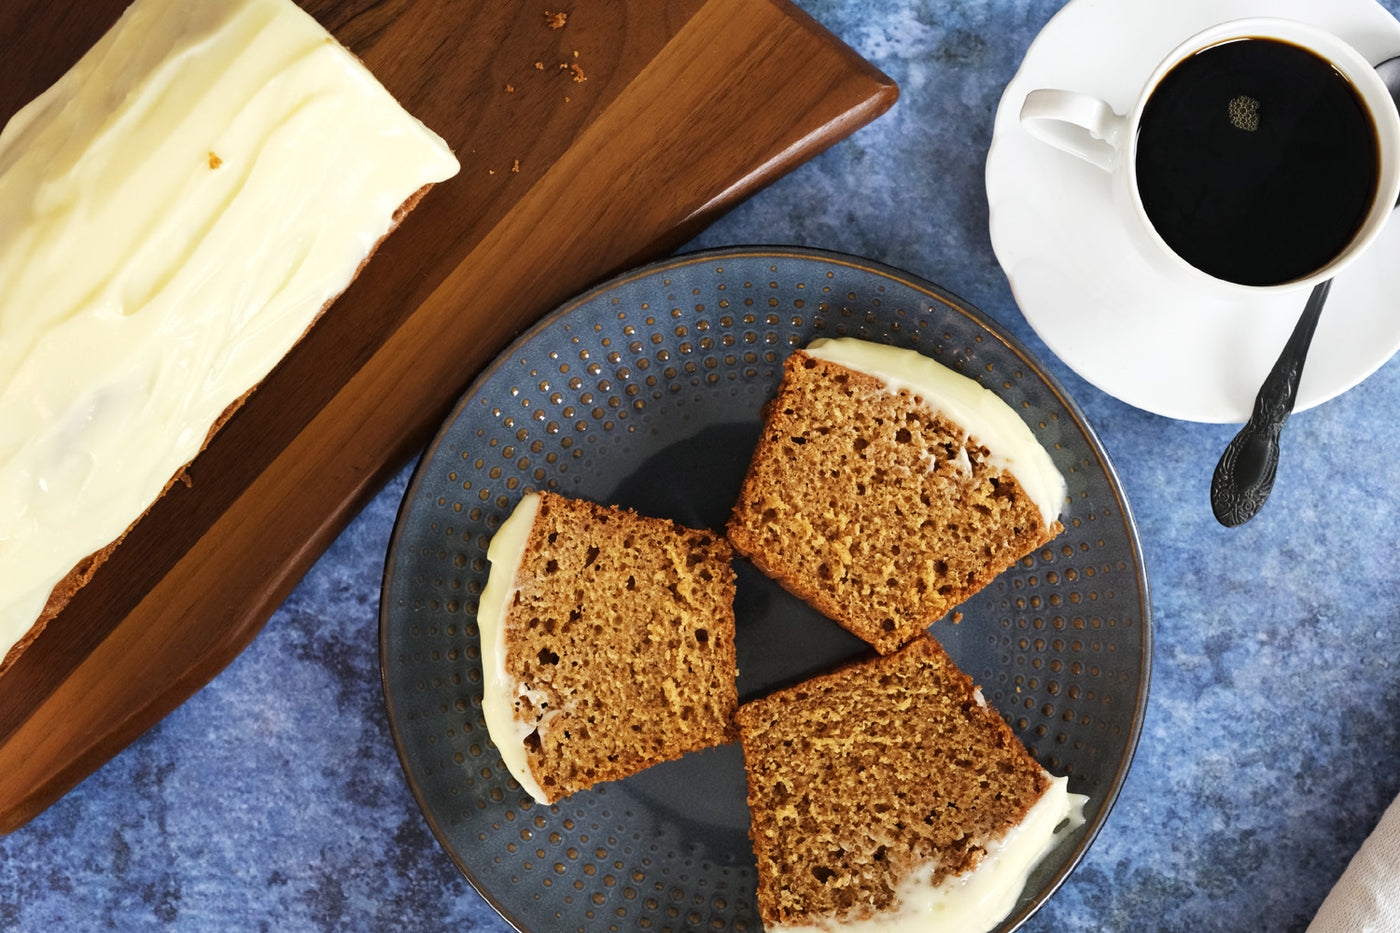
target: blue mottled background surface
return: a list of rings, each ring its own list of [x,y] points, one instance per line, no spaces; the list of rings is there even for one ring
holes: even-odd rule
[[[888,115],[744,203],[693,245],[800,244],[850,252],[906,269],[965,297],[1025,341],[1078,400],[1114,460],[1137,518],[1153,589],[1157,644],[1151,699],[1136,761],[1109,822],[1082,864],[1025,930],[1301,930],[1400,786],[1400,557],[1400,499],[1394,481],[1400,445],[1400,364],[1392,361],[1356,389],[1290,421],[1277,487],[1263,515],[1238,530],[1219,528],[1207,507],[1211,469],[1234,427],[1176,422],[1141,412],[1094,390],[1050,356],[1022,318],[990,248],[983,170],[998,98],[1038,31],[1061,5],[1055,0],[800,0],[800,5],[897,81],[903,95]],[[386,727],[376,655],[378,578],[407,472],[391,483],[328,551],[248,650],[210,685],[29,825],[0,840],[0,930],[507,930],[436,845],[407,789]]]

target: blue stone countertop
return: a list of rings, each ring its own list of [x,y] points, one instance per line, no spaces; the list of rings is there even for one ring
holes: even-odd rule
[[[1400,444],[1400,363],[1393,361],[1340,397],[1292,418],[1274,495],[1258,519],[1234,530],[1218,526],[1207,503],[1212,466],[1236,427],[1171,420],[1136,409],[1095,389],[1052,356],[1023,318],[991,247],[983,173],[999,95],[1059,0],[800,0],[801,6],[900,84],[901,98],[889,113],[742,204],[698,238],[692,247],[791,243],[852,253],[906,270],[966,298],[1021,339],[1080,404],[1113,460],[1136,518],[1151,584],[1156,635],[1151,694],[1137,755],[1112,814],[1085,859],[1024,930],[1189,931],[1301,930],[1400,787],[1400,498],[1393,480]],[[0,841],[0,930],[510,930],[470,886],[435,840],[409,792],[387,726],[377,655],[378,588],[391,528],[409,477],[406,469],[347,528],[243,654],[204,689],[37,818]]]

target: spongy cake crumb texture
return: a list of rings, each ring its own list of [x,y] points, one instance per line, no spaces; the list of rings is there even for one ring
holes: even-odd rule
[[[730,546],[721,536],[630,512],[544,492],[525,549],[505,624],[506,676],[519,685],[515,717],[536,726],[525,742],[530,770],[550,801],[599,782],[618,778],[695,750],[736,740],[733,715],[737,705],[733,602],[735,589]]]
[[[922,636],[900,652],[840,669],[742,706],[737,714],[747,772],[752,839],[758,867],[760,912],[766,925],[854,921],[896,908],[896,889],[911,872],[932,870],[932,884],[975,868],[988,844],[1021,820],[1051,782],[995,711],[980,702],[971,678],[957,668],[933,638]]]
[[[729,523],[728,534],[737,551],[800,598],[887,654],[899,648],[1062,529],[1057,520],[1048,529],[1039,507],[964,426],[951,421],[908,391],[891,392],[879,378],[799,351],[788,359],[779,393],[767,408],[764,430]]]

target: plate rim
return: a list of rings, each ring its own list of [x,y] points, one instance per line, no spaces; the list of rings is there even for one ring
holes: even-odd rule
[[[933,282],[884,263],[846,253],[813,247],[753,245],[692,250],[631,268],[598,283],[558,305],[522,331],[474,376],[416,460],[396,512],[385,553],[378,610],[378,654],[381,688],[388,728],[406,785],[440,849],[445,852],[474,891],[517,933],[540,933],[522,926],[478,879],[442,829],[412,771],[388,678],[388,642],[391,608],[388,596],[394,577],[394,556],[400,545],[409,512],[430,461],[478,390],[520,349],[568,314],[624,285],[674,269],[737,259],[770,258],[803,264],[812,262],[866,271],[926,294],[967,317],[1003,344],[1041,380],[1082,431],[1105,473],[1131,546],[1135,578],[1140,595],[1141,671],[1131,729],[1095,824],[1078,840],[1076,847],[1040,894],[1018,911],[1007,915],[995,929],[1003,933],[1014,933],[1047,903],[1077,868],[1108,821],[1118,801],[1141,740],[1150,692],[1153,655],[1154,625],[1150,587],[1138,527],[1116,468],[1081,407],[1058,380],[1018,338],[979,308]]]

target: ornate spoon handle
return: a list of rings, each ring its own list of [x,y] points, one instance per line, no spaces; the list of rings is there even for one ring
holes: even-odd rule
[[[1275,478],[1279,455],[1279,440],[1282,428],[1293,411],[1300,379],[1310,343],[1331,285],[1331,280],[1325,280],[1314,287],[1293,332],[1259,391],[1250,418],[1228,445],[1215,469],[1210,494],[1212,511],[1222,525],[1233,527],[1250,520],[1262,507],[1269,495]]]

